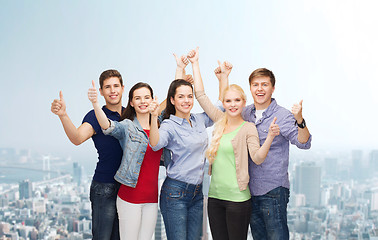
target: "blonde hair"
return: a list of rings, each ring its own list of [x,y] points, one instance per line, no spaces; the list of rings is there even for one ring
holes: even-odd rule
[[[215,123],[211,141],[210,145],[206,152],[206,156],[211,164],[213,163],[217,155],[218,147],[219,149],[220,140],[226,127],[228,122],[228,118],[226,112],[221,119],[220,119]],[[242,88],[239,86],[235,84],[231,84],[224,90],[222,95],[221,98],[223,104],[225,96],[228,91],[234,91],[238,92],[243,100],[246,101],[246,96]]]

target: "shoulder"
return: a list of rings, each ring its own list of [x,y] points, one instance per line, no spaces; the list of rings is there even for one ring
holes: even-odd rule
[[[246,121],[244,125],[242,126],[241,130],[244,132],[248,133],[252,132],[254,132],[252,133],[257,132],[256,125],[254,123]]]

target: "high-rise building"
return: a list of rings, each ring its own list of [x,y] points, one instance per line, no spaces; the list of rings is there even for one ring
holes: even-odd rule
[[[372,150],[369,155],[369,168],[373,171],[378,171],[378,150]]]
[[[81,166],[78,162],[74,162],[73,165],[73,178],[74,182],[76,182],[79,187],[83,182],[84,178],[84,171],[83,166]]]
[[[296,166],[295,175],[295,180],[294,189],[295,193],[305,194],[306,205],[315,206],[320,206],[320,200],[321,194],[320,190],[321,182],[321,166],[316,166],[314,162],[304,163],[300,165]]]
[[[32,197],[32,182],[31,182],[28,180],[23,180],[23,181],[19,183],[19,194],[20,199],[28,199]]]

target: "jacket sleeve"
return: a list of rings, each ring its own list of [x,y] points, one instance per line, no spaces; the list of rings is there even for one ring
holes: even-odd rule
[[[197,91],[199,92],[195,92],[196,98],[199,103],[203,109],[213,122],[215,122],[219,120],[219,119],[223,117],[224,113],[219,109],[215,106],[213,104],[207,96],[204,91]]]

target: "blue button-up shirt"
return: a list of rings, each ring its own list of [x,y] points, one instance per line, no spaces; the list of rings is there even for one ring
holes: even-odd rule
[[[213,122],[205,113],[191,114],[190,116],[191,126],[187,120],[170,114],[170,118],[163,121],[159,129],[159,143],[154,147],[151,148],[156,151],[164,147],[170,150],[172,154],[172,160],[167,167],[167,176],[173,179],[192,184],[200,184],[203,180],[205,160],[204,154],[208,144],[208,137],[206,128],[212,126]]]
[[[256,118],[255,114],[256,110],[254,104],[248,106],[243,109],[242,116],[247,121],[255,123],[258,131],[261,146],[264,143],[267,137],[270,125],[274,118],[277,117],[276,123],[280,128],[280,134],[274,138],[265,161],[261,165],[257,165],[252,161],[250,161],[249,169],[250,179],[249,185],[251,194],[255,196],[263,195],[275,188],[282,186],[289,189],[290,186],[288,174],[289,156],[289,142],[301,149],[310,149],[312,137],[311,134],[307,142],[303,144],[298,141],[298,128],[295,123],[295,119],[292,113],[288,110],[278,105],[276,101],[272,97],[272,102],[263,113],[262,118],[255,122]]]

